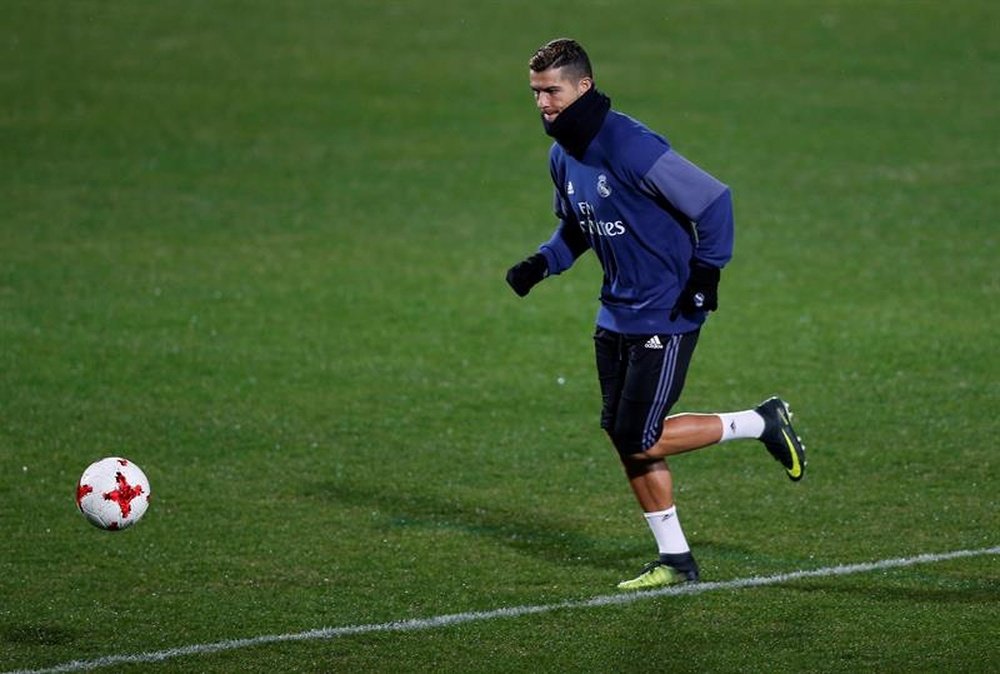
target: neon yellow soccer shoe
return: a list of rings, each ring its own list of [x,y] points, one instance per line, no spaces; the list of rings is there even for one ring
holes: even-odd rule
[[[642,590],[658,588],[677,584],[698,582],[699,576],[697,568],[687,571],[681,571],[660,561],[655,561],[646,565],[636,578],[620,582],[616,587],[620,590]]]

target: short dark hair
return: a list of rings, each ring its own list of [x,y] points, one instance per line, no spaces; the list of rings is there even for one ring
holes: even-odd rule
[[[565,68],[566,74],[577,80],[587,77],[593,79],[593,73],[590,60],[586,52],[580,44],[573,39],[565,38],[559,38],[550,41],[538,49],[531,58],[529,62],[530,69],[535,72],[541,72],[553,68]]]

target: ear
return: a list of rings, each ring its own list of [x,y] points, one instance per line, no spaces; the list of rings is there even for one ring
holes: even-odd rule
[[[579,95],[583,95],[592,88],[594,87],[594,81],[589,77],[583,77],[577,84],[577,91]]]

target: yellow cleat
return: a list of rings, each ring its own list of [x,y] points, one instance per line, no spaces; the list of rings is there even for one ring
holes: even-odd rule
[[[699,581],[698,571],[695,569],[685,572],[657,561],[646,565],[641,573],[636,578],[620,582],[617,586],[618,590],[643,590],[691,582]]]

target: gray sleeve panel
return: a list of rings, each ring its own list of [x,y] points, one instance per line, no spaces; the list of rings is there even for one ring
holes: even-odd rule
[[[692,220],[696,222],[708,207],[727,189],[726,185],[685,158],[671,148],[656,161],[642,178],[641,187],[652,195],[662,197]]]

